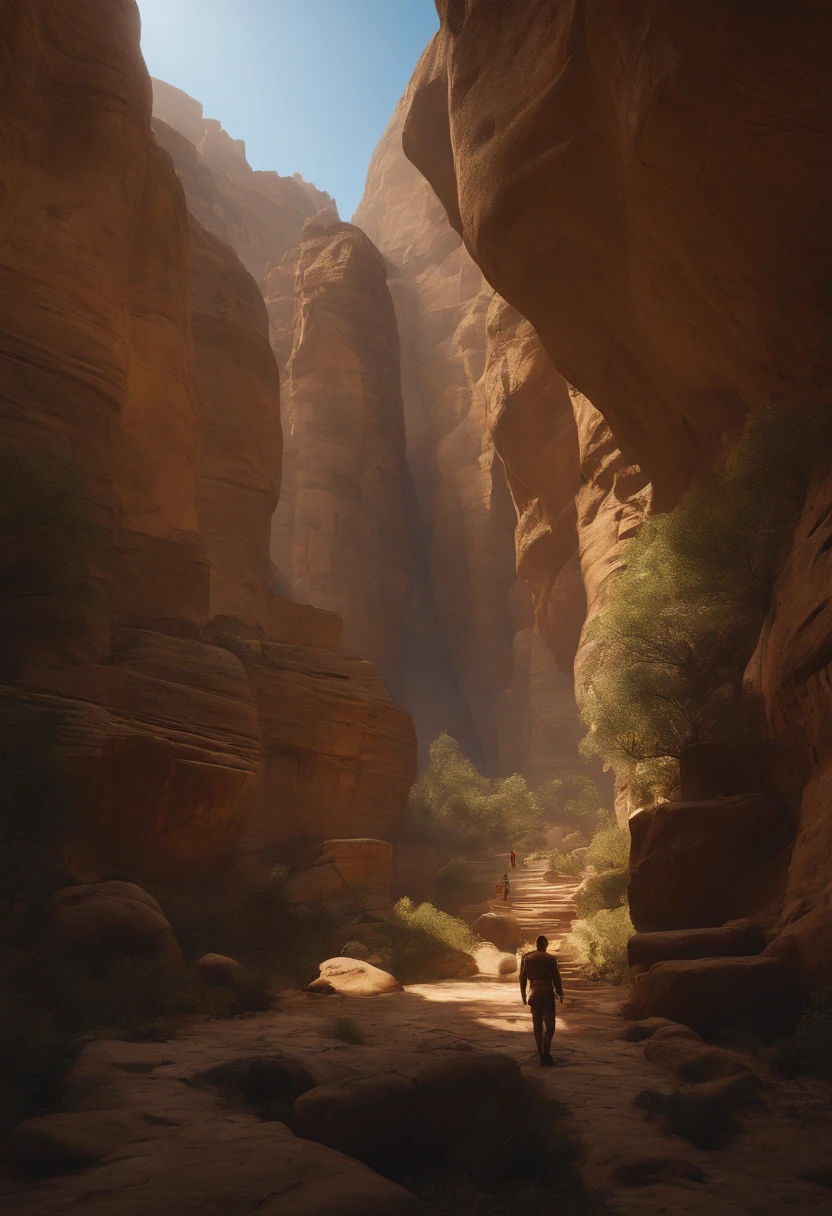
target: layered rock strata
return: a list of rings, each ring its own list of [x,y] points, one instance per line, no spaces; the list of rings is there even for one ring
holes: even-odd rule
[[[489,436],[489,413],[499,414],[503,404],[488,397],[501,382],[499,370],[487,376],[488,320],[493,294],[452,228],[431,189],[403,156],[401,142],[407,104],[401,103],[371,161],[364,197],[354,217],[386,256],[402,342],[402,373],[409,466],[414,486],[411,533],[416,574],[409,612],[405,690],[424,742],[446,728],[493,773],[525,772],[536,779],[551,775],[568,753],[570,767],[575,763],[575,709],[570,676],[562,673],[542,642],[529,593],[515,575],[514,537],[516,517],[499,452],[499,435]],[[577,625],[555,620],[550,633],[565,656],[574,651]],[[577,591],[576,617],[580,618],[580,588],[572,570],[560,588],[569,604]],[[577,488],[577,450],[563,494],[567,501]],[[565,558],[576,549],[573,519]],[[540,380],[552,369],[541,350]]]
[[[382,257],[360,229],[339,222],[334,212],[324,212],[306,225],[295,270],[293,342],[285,379],[284,414],[289,470],[286,489],[275,523],[273,558],[290,596],[339,612],[344,621],[344,648],[375,661],[393,694],[399,692],[405,606],[409,579],[404,497],[406,476],[397,326]]]
[[[176,151],[168,145],[172,135],[157,129],[162,144],[170,150],[186,189],[190,211],[206,229],[233,248],[262,290],[271,267],[279,264],[287,250],[297,247],[305,220],[325,207],[335,208],[335,200],[298,176],[282,177],[275,172],[254,171],[247,161],[245,141],[233,139],[216,120],[204,118],[202,105],[182,91],[158,79],[152,79],[154,117],[192,146]]]
[[[94,511],[117,535],[119,558],[113,595],[113,629],[98,647],[29,665],[15,694],[60,713],[81,799],[72,863],[82,872],[118,868],[144,879],[176,884],[198,882],[211,875],[244,836],[249,813],[278,819],[291,798],[295,834],[342,835],[344,789],[349,788],[349,831],[362,835],[396,829],[415,755],[412,725],[365,672],[345,671],[320,695],[311,676],[256,682],[237,654],[213,644],[216,631],[272,638],[301,652],[303,672],[339,643],[336,615],[277,600],[269,585],[268,522],[279,484],[278,380],[267,338],[267,318],[255,285],[235,255],[190,217],[170,159],[151,136],[150,84],[139,50],[139,18],[133,3],[53,4],[47,21],[39,4],[25,0],[0,25],[0,51],[9,68],[3,81],[1,222],[6,236],[0,255],[0,443],[29,450],[50,447],[73,457],[82,469]],[[268,757],[285,750],[337,758],[334,766],[359,774],[351,781],[268,785],[269,808],[263,809],[264,741]],[[380,791],[372,785],[376,771],[399,774]],[[327,733],[340,714],[349,727]]]
[[[826,397],[830,378],[830,315],[825,303],[832,251],[825,216],[830,202],[828,77],[823,53],[832,32],[832,14],[814,2],[785,13],[706,4],[695,7],[581,3],[555,9],[543,0],[514,0],[499,6],[441,0],[441,28],[410,84],[404,150],[427,177],[487,280],[534,325],[553,363],[575,389],[584,468],[594,466],[577,499],[583,570],[592,614],[621,555],[617,543],[647,510],[672,507],[696,475],[705,475],[719,462],[750,408],[784,398],[797,407]],[[763,699],[772,754],[771,779],[789,802],[798,832],[781,909],[769,912],[784,930],[768,951],[790,954],[806,984],[828,983],[832,968],[828,913],[832,875],[824,725],[829,714],[825,570],[829,472],[817,474],[748,679]]]

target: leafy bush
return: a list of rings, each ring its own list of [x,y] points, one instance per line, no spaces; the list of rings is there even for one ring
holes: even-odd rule
[[[574,923],[572,932],[567,939],[568,947],[578,960],[584,964],[587,974],[594,978],[620,983],[626,980],[628,971],[627,956],[627,944],[634,931],[627,908],[622,906],[613,910],[602,909],[587,918]]]
[[[103,576],[114,563],[114,547],[110,533],[93,519],[88,510],[80,469],[74,461],[52,452],[27,453],[0,450],[0,673],[15,674],[30,645],[92,637],[106,619],[108,610],[108,589]]]
[[[572,853],[554,850],[549,855],[549,860],[550,868],[554,871],[565,876],[576,877],[583,872],[583,862],[576,857]]]
[[[585,919],[604,909],[613,910],[626,904],[630,870],[617,868],[600,872],[587,878],[576,895],[575,904],[578,916]]]
[[[535,796],[547,823],[556,823],[591,834],[609,814],[604,805],[603,797],[595,781],[585,775],[570,775],[548,781],[535,790]]]
[[[386,919],[386,929],[390,936],[392,972],[401,983],[415,983],[432,978],[430,960],[445,951],[454,950],[472,953],[476,947],[477,941],[470,929],[463,921],[439,910],[430,903],[415,904],[407,897],[403,897],[395,905]]]
[[[807,1009],[798,1022],[793,1035],[777,1044],[771,1061],[777,1069],[790,1075],[810,1074],[832,1081],[832,987],[814,993]]]
[[[589,841],[583,833],[579,831],[574,831],[567,834],[563,839],[561,843],[562,850],[566,852],[571,852],[579,848],[588,847]]]
[[[71,803],[64,759],[60,749],[60,716],[29,705],[10,689],[0,689],[0,825],[0,903],[5,904],[7,913],[14,896],[21,895],[36,905],[66,880],[59,868],[60,840],[70,824]]]
[[[630,845],[629,834],[621,830],[616,824],[599,830],[593,837],[588,847],[587,862],[599,870],[626,869],[629,864],[629,853]]]
[[[745,750],[755,737],[756,724],[742,700],[742,678],[771,600],[772,590],[818,459],[830,450],[831,413],[826,406],[796,411],[782,405],[756,410],[724,468],[707,483],[691,490],[674,511],[647,519],[636,537],[626,542],[626,567],[611,586],[605,609],[587,631],[595,646],[581,711],[590,730],[584,742],[585,755],[603,757],[633,788],[636,799],[650,801],[669,793],[678,782],[678,759],[688,745],[714,742]]]
[[[463,857],[455,857],[439,870],[434,880],[433,886],[439,903],[443,908],[458,908],[466,904],[481,903],[491,895],[491,886],[480,879],[471,860]]]
[[[345,1016],[335,1018],[328,1032],[329,1036],[342,1042],[355,1045],[363,1045],[365,1041],[363,1033],[357,1023],[350,1017]]]

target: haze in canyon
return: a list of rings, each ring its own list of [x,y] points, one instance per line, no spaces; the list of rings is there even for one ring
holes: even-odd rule
[[[826,1211],[832,1176],[832,804],[830,800],[830,262],[830,12],[817,0],[767,6],[471,0],[321,0],[320,4],[17,0],[0,19],[0,773],[0,1072],[0,1196],[13,1216],[227,1213],[471,1216],[496,1212],[747,1214]],[[561,967],[554,987],[525,989],[541,936]],[[552,1052],[543,1033],[562,980]]]

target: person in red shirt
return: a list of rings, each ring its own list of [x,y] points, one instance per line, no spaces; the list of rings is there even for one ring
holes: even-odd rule
[[[510,856],[511,868],[514,869],[516,868],[516,854],[514,849],[511,849]]]

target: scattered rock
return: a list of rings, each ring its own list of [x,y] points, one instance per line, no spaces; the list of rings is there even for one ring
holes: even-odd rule
[[[512,953],[506,953],[500,950],[492,942],[484,942],[476,948],[475,955],[478,969],[480,974],[496,976],[508,976],[517,972],[518,967],[516,955]]]
[[[396,978],[365,961],[340,957],[330,959],[320,964],[320,977],[307,986],[307,991],[319,993],[333,991],[340,994],[351,996],[370,996],[403,990]]]
[[[706,1178],[699,1166],[684,1158],[661,1154],[639,1154],[625,1158],[618,1162],[612,1173],[613,1180],[622,1184],[635,1186],[646,1185],[668,1178],[686,1180],[703,1184]]]
[[[412,1194],[354,1161],[321,1145],[297,1139],[283,1123],[224,1120],[177,1129],[157,1129],[165,1134],[145,1153],[139,1144],[100,1164],[79,1198],[79,1180],[69,1177],[39,1184],[4,1198],[4,1216],[62,1216],[69,1211],[81,1211],[86,1216],[198,1216],[219,1212],[257,1212],[258,1216],[320,1216],[321,1212],[344,1216],[417,1216],[423,1209]]]
[[[628,942],[628,960],[630,967],[641,966],[647,969],[655,963],[668,960],[694,959],[736,956],[751,956],[761,954],[766,944],[761,926],[750,919],[717,928],[705,929],[694,929],[635,934]]]
[[[482,915],[473,922],[472,929],[482,940],[490,942],[503,952],[513,953],[522,946],[524,938],[522,927],[516,917],[508,913],[500,913],[492,911]]]
[[[668,1019],[659,1017],[649,1017],[638,1022],[632,1023],[624,1029],[621,1036],[625,1041],[638,1042],[648,1039],[659,1029],[665,1027],[674,1027],[681,1024]]]
[[[664,1042],[670,1040],[680,1040],[689,1041],[698,1044],[702,1043],[701,1037],[691,1028],[679,1023],[670,1023],[669,1025],[657,1027],[649,1039],[650,1043]]]
[[[635,978],[627,1012],[634,1017],[661,1016],[685,1024],[706,1035],[727,1024],[746,1020],[754,1024],[775,1024],[789,1019],[796,1011],[799,994],[788,966],[780,959],[761,956],[752,957],[667,961],[654,964],[648,971]]]
[[[462,1053],[407,1074],[389,1073],[340,1086],[319,1086],[300,1097],[293,1108],[293,1124],[297,1133],[358,1159],[383,1173],[431,1160],[451,1147],[467,1127],[471,1110],[487,1099],[496,1098],[509,1109],[520,1093],[522,1080],[518,1063],[506,1055]]]
[[[698,1039],[675,1038],[659,1040],[655,1034],[645,1045],[644,1053],[647,1060],[669,1069],[683,1082],[698,1083],[748,1076],[754,1077],[753,1086],[759,1088],[761,1081],[741,1055],[719,1048],[706,1046]]]
[[[148,1123],[138,1110],[104,1110],[53,1114],[27,1120],[12,1129],[8,1142],[8,1153],[14,1168],[31,1177],[49,1177],[85,1168],[106,1157],[148,1131]]]
[[[291,879],[286,885],[285,891],[286,899],[293,904],[311,904],[324,903],[346,899],[349,894],[349,888],[343,874],[332,858],[322,858],[315,865]]]
[[[184,968],[183,956],[170,925],[155,900],[141,888],[130,883],[112,882],[68,887],[54,893],[48,908],[44,945],[48,951],[66,957],[79,957],[100,965],[121,957],[130,956],[166,963],[178,969]]]
[[[431,979],[438,980],[464,978],[478,974],[478,967],[477,960],[466,952],[454,949],[447,949],[425,959],[423,964],[426,975]]]
[[[196,971],[206,984],[213,986],[227,986],[231,987],[245,975],[245,968],[235,960],[227,956],[214,953],[208,953],[199,958],[194,965]]]

